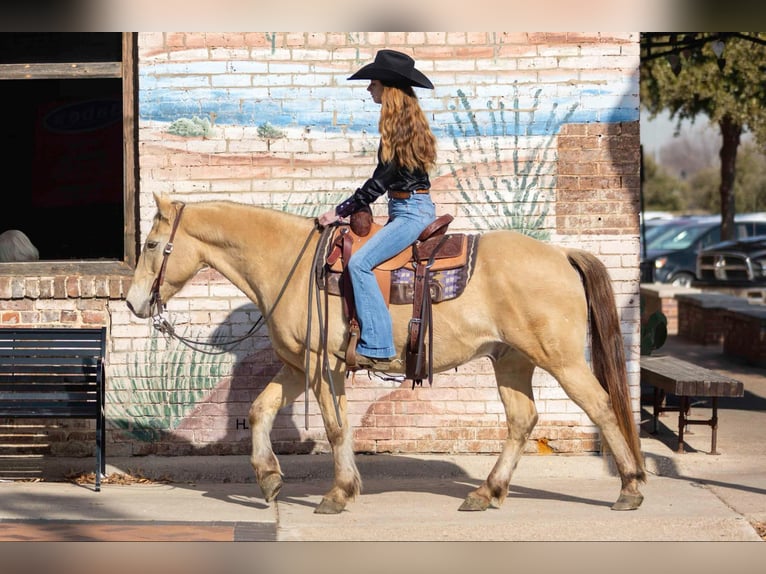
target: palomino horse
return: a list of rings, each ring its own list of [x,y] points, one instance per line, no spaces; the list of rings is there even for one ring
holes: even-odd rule
[[[467,496],[460,510],[484,510],[505,500],[512,475],[538,417],[533,396],[532,380],[535,367],[543,368],[558,381],[571,399],[597,424],[612,455],[621,478],[621,490],[613,510],[638,509],[643,499],[637,486],[647,478],[629,396],[624,349],[615,302],[607,271],[595,256],[582,250],[560,248],[511,231],[493,231],[483,234],[479,242],[474,273],[462,296],[433,306],[434,372],[448,371],[479,357],[491,358],[507,420],[508,435],[498,459],[485,481]],[[282,485],[282,471],[270,444],[270,433],[277,411],[293,402],[303,392],[307,379],[318,401],[334,460],[334,483],[314,512],[339,514],[361,490],[361,479],[354,459],[352,430],[347,419],[342,354],[348,334],[340,299],[331,296],[326,313],[329,324],[325,340],[318,320],[308,321],[309,279],[313,269],[313,253],[319,239],[314,219],[269,209],[222,201],[201,202],[188,205],[155,195],[158,210],[136,268],[126,305],[140,318],[150,317],[204,266],[215,268],[253,301],[266,319],[271,343],[284,366],[253,402],[249,415],[252,432],[252,466],[266,501],[274,501]],[[404,350],[411,307],[391,306],[397,348]],[[589,319],[593,372],[585,359]],[[320,347],[320,338],[327,345],[327,354]],[[329,357],[329,366],[322,366],[322,357]],[[306,361],[306,340],[311,360]],[[312,338],[305,337],[311,324]]]

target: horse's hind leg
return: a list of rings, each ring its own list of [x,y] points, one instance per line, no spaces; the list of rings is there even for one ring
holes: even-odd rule
[[[609,397],[584,360],[579,364],[573,361],[565,367],[558,369],[551,369],[551,373],[560,383],[568,395],[589,417],[600,429],[604,440],[610,449],[622,483],[620,495],[616,503],[611,508],[615,510],[630,510],[637,509],[644,499],[638,487],[644,476],[643,470],[639,465],[619,427],[615,413],[611,406]]]
[[[532,378],[535,367],[528,359],[517,352],[507,348],[495,358],[494,367],[499,393],[505,409],[508,429],[508,434],[501,453],[487,479],[475,490],[468,495],[459,510],[464,511],[485,510],[491,505],[500,506],[506,498],[512,474],[515,469],[527,441],[538,419],[532,391]]]
[[[271,446],[270,433],[278,410],[292,403],[303,390],[301,378],[299,373],[285,366],[263,390],[252,404],[249,413],[249,420],[252,438],[252,445],[251,464],[255,472],[257,482],[260,487],[267,502],[274,500],[277,496],[282,486],[282,474],[280,466]]]

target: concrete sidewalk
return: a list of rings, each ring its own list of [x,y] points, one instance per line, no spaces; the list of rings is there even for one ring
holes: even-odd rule
[[[99,494],[91,486],[62,482],[8,482],[0,484],[0,540],[89,540],[422,541],[762,541],[766,513],[766,383],[764,371],[729,362],[716,349],[688,345],[672,337],[661,351],[715,368],[745,382],[746,397],[719,402],[718,455],[709,455],[710,427],[697,425],[687,437],[688,453],[676,454],[677,418],[667,413],[658,437],[642,433],[642,443],[650,475],[642,490],[646,500],[637,512],[613,512],[609,508],[619,494],[620,483],[609,458],[595,455],[569,456],[526,455],[520,461],[504,506],[478,513],[457,512],[466,494],[482,482],[497,456],[360,455],[356,458],[364,483],[362,495],[337,517],[312,513],[333,479],[330,455],[279,456],[286,480],[276,505],[263,502],[246,456],[107,459],[108,474],[139,474],[153,478],[172,477],[173,483],[104,483]],[[46,475],[65,475],[71,464],[86,468],[91,462],[48,457]],[[695,402],[692,414],[701,418],[708,416],[709,406]],[[643,427],[650,429],[646,410]]]

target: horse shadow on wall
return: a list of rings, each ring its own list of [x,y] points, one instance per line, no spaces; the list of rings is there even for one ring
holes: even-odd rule
[[[131,455],[233,455],[250,454],[251,439],[248,416],[250,405],[282,367],[270,345],[265,328],[251,331],[260,315],[254,304],[247,304],[235,309],[210,335],[196,334],[194,329],[181,325],[174,325],[174,332],[186,342],[154,330],[145,340],[143,352],[136,354],[135,362],[127,364],[125,372],[113,377],[107,394],[108,424],[114,435],[112,442],[119,453],[129,450]],[[315,441],[302,435],[291,418],[297,402],[278,413],[272,432],[275,453],[313,452]],[[128,443],[129,447],[120,447],[117,443]]]
[[[154,330],[147,340],[144,364],[130,367],[126,376],[113,378],[108,426],[112,439],[107,445],[125,453],[127,444],[135,460],[135,467],[141,468],[141,455],[173,456],[250,455],[251,447],[248,413],[251,403],[282,367],[264,334],[246,338],[231,348],[226,343],[242,337],[244,318],[252,325],[261,314],[253,304],[247,304],[233,311],[202,345],[196,344],[194,349],[174,339],[168,339]],[[324,455],[281,459],[286,482],[281,497],[300,504],[314,505],[307,497],[320,494],[332,480],[333,464],[320,416],[312,394],[309,398],[312,429],[306,432],[295,423],[301,420],[305,403],[300,399],[278,413],[271,433],[272,447],[277,455],[319,453]],[[426,460],[399,455],[384,462],[377,457],[358,454],[358,465],[363,477],[370,479],[364,492],[373,493],[398,489],[393,479],[422,475],[424,471],[440,478],[441,486],[424,483],[423,492],[439,491],[460,500],[465,497],[467,476],[464,469],[450,461]],[[262,501],[249,465],[239,457],[220,463],[230,470],[218,470],[212,480],[225,475],[226,482],[242,482],[243,488],[236,496],[226,495],[234,503],[260,508],[269,506]],[[156,468],[145,468],[139,473],[152,479],[167,478],[180,484],[187,482],[204,483],[205,478],[197,468],[180,469],[159,462]],[[132,393],[164,401],[123,407],[119,404],[120,392],[127,392],[128,381]],[[367,408],[360,424],[376,409],[374,400]],[[185,484],[184,488],[205,489],[204,484]],[[201,339],[190,333],[180,335],[196,341]],[[406,490],[422,490],[408,481]],[[225,496],[212,491],[207,496]],[[240,462],[244,468],[231,468]],[[387,393],[383,392],[380,400],[386,400]]]
[[[115,373],[110,379],[110,389],[107,396],[110,445],[117,452],[138,456],[154,454],[171,456],[188,455],[250,455],[252,442],[249,424],[249,410],[252,403],[283,366],[272,348],[265,329],[251,330],[261,315],[254,304],[245,304],[233,310],[210,335],[198,335],[182,325],[182,317],[173,328],[179,336],[194,342],[188,344],[153,330],[145,340],[144,349],[123,373]],[[313,393],[308,393],[277,413],[270,435],[275,454],[330,453],[330,447]],[[408,387],[407,382],[380,384],[380,393],[352,423],[357,428],[375,425],[376,403],[389,401],[391,392]],[[365,378],[364,387],[375,387],[377,379],[359,376]],[[358,446],[364,452],[374,451],[360,442]],[[309,415],[307,429],[303,423],[306,408]],[[348,382],[347,389],[352,392],[352,385]]]

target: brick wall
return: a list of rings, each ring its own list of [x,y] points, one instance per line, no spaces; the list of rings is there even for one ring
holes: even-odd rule
[[[678,335],[683,338],[704,345],[720,345],[724,339],[725,330],[724,315],[727,310],[723,307],[713,307],[702,305],[696,301],[679,298],[677,302],[678,320]]]
[[[724,354],[733,358],[744,361],[749,364],[761,367],[766,366],[766,309],[759,305],[753,305],[752,308],[742,306],[738,308],[721,310],[724,326],[724,334],[722,347]]]
[[[345,80],[383,47],[409,52],[437,89],[417,91],[439,142],[439,157],[431,188],[438,212],[455,215],[454,229],[478,232],[498,227],[516,228],[553,243],[590,249],[605,262],[613,278],[621,317],[636,413],[639,399],[638,199],[638,34],[402,33],[139,33],[139,228],[143,240],[154,213],[153,193],[171,193],[187,202],[225,198],[313,216],[344,199],[369,176],[376,160],[378,110],[366,92],[367,83]],[[216,453],[249,453],[248,406],[279,367],[265,335],[259,333],[229,353],[210,355],[164,339],[147,321],[134,318],[120,299],[106,299],[104,303],[110,322],[109,394],[109,452],[113,455]],[[435,377],[433,387],[410,389],[409,382],[389,381],[360,374],[347,382],[349,410],[359,452],[498,452],[505,435],[504,415],[488,361],[478,361]],[[245,335],[260,314],[253,304],[216,272],[203,272],[169,302],[169,315],[184,335],[205,340]],[[547,373],[536,373],[534,391],[541,418],[527,445],[527,453],[590,452],[601,448],[597,430]],[[302,397],[278,415],[272,434],[276,452],[327,451],[328,446],[313,396],[308,403],[308,430],[304,426],[305,404]],[[379,217],[386,211],[382,201],[373,208]]]
[[[636,167],[639,161],[639,132],[637,122],[607,124],[597,123],[564,125],[558,138],[558,157],[557,168],[558,178],[556,207],[557,221],[557,232],[564,235],[577,235],[582,233],[604,235],[634,235],[638,233],[639,199],[636,192],[640,185]]]

